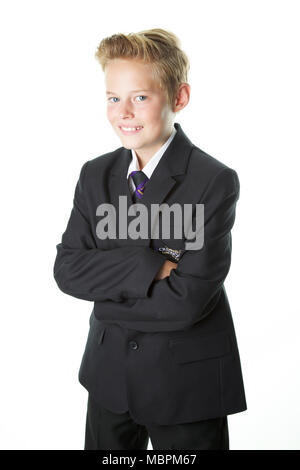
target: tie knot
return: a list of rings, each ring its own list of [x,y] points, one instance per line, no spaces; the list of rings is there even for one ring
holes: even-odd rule
[[[134,197],[135,195],[134,200],[141,199],[143,195],[144,191],[144,187],[147,182],[149,179],[143,171],[131,171],[130,175],[136,187]]]
[[[148,177],[146,175],[143,171],[132,171],[130,174],[134,182],[136,187],[145,183],[148,181]]]

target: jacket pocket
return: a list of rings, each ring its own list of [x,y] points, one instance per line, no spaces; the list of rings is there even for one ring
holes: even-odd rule
[[[182,339],[169,339],[169,347],[172,355],[176,363],[186,363],[220,357],[230,353],[232,349],[231,340],[227,331],[223,331],[207,336],[200,336]]]

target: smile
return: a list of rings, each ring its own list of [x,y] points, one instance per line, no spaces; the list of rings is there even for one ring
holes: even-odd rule
[[[126,135],[130,135],[138,133],[142,128],[143,130],[143,126],[131,127],[119,126],[119,128],[122,132],[122,133]]]

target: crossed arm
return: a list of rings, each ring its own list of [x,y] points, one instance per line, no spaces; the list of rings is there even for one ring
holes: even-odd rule
[[[209,184],[201,200],[204,205],[204,246],[199,250],[186,250],[177,264],[165,259],[164,255],[147,247],[124,247],[111,250],[100,250],[96,245],[88,218],[88,212],[85,199],[84,180],[87,161],[82,168],[78,182],[76,186],[71,215],[61,241],[57,246],[57,253],[54,266],[54,277],[60,289],[65,293],[81,299],[92,301],[113,301],[106,305],[105,311],[111,320],[119,320],[118,302],[129,301],[126,316],[122,308],[122,322],[138,321],[138,317],[144,321],[173,321],[181,324],[184,315],[186,324],[193,323],[207,313],[212,301],[221,289],[230,267],[231,257],[231,230],[234,223],[236,203],[239,197],[239,182],[237,174],[233,169],[226,168],[220,171]]]
[[[57,251],[54,267],[54,277],[60,289],[65,293],[84,300],[93,301],[111,300],[117,302],[132,298],[145,298],[151,284],[155,277],[163,279],[169,270],[168,266],[175,264],[167,261],[164,255],[147,247],[135,246],[121,247],[108,250],[102,250],[97,247],[88,218],[88,212],[84,192],[84,180],[86,167],[88,162],[83,165],[75,190],[73,206],[69,220],[61,241],[56,247]]]

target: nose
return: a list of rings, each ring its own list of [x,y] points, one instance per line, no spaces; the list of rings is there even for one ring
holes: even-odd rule
[[[124,114],[120,114],[120,119],[127,118],[132,118],[134,116],[133,113],[130,113],[128,112]]]
[[[134,114],[131,107],[130,103],[126,102],[125,103],[121,105],[120,113],[120,117],[121,119],[126,117],[130,117],[130,118],[134,116]]]

